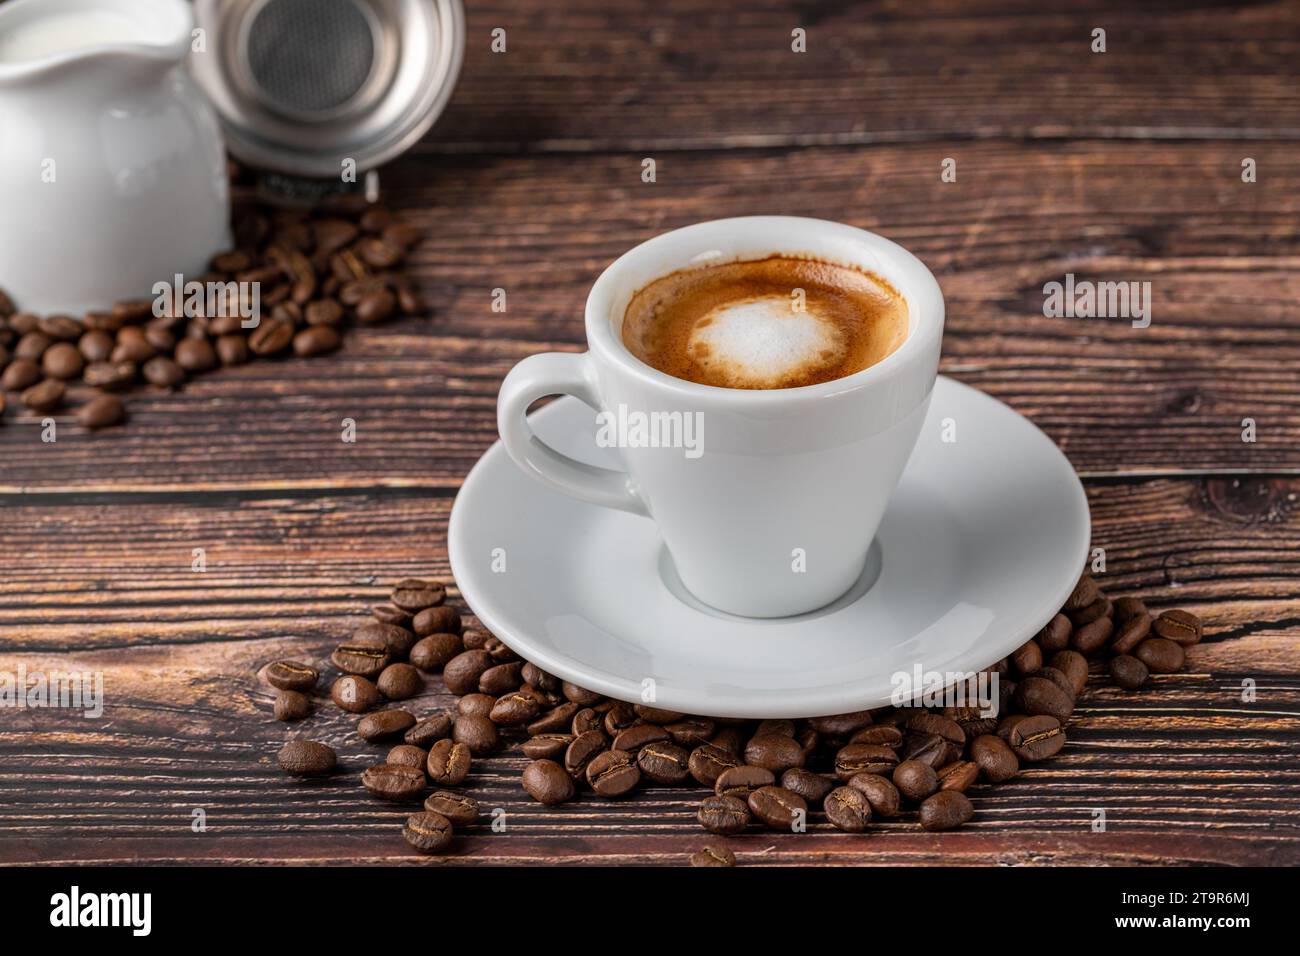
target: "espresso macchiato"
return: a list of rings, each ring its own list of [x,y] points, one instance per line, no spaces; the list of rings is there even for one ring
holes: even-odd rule
[[[777,255],[762,259],[703,266],[677,271],[652,282],[635,293],[624,314],[621,336],[632,355],[666,374],[700,384],[741,389],[781,389],[817,384],[851,375],[884,359],[906,339],[908,330],[908,307],[901,295],[882,279],[861,269],[816,260]]]

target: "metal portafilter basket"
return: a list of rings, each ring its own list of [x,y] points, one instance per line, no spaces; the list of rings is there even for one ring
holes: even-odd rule
[[[351,171],[359,184],[369,172],[408,149],[426,133],[448,103],[461,65],[465,43],[464,13],[460,0],[195,0],[197,22],[206,33],[206,51],[191,54],[192,72],[221,117],[229,152],[246,165],[277,174],[275,191],[311,194],[304,181],[315,178],[319,192],[341,189]]]

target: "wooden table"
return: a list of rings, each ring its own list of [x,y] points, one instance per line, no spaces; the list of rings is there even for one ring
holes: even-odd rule
[[[1140,12],[1110,0],[1052,13],[1037,1],[839,4],[469,0],[469,51],[457,94],[433,135],[384,174],[388,198],[430,231],[413,264],[434,316],[354,333],[343,353],[326,360],[261,363],[204,377],[177,393],[136,394],[129,427],[94,437],[69,424],[47,445],[33,420],[10,415],[0,431],[0,671],[70,669],[103,672],[108,703],[100,720],[55,710],[0,710],[0,862],[417,862],[396,834],[404,812],[368,798],[355,778],[375,753],[330,706],[300,730],[274,722],[259,666],[282,656],[322,660],[403,575],[447,576],[445,522],[462,477],[495,438],[494,400],[501,377],[516,360],[543,349],[581,349],[584,292],[604,265],[635,243],[683,223],[738,214],[787,213],[838,219],[885,233],[916,251],[938,274],[949,304],[943,371],[1006,401],[1048,432],[1085,478],[1108,591],[1195,610],[1208,624],[1185,672],[1128,695],[1094,679],[1061,756],[1002,786],[975,788],[976,821],[953,835],[929,835],[902,821],[854,838],[818,826],[802,836],[755,834],[733,841],[743,863],[1294,863],[1300,860],[1300,306],[1300,19],[1287,3]],[[454,862],[681,862],[705,841],[693,818],[699,791],[648,790],[618,804],[584,800],[548,811],[521,794],[519,754],[482,761],[469,782],[483,805],[508,810],[508,832],[464,837]],[[1143,330],[1122,319],[1044,318],[1042,286],[1069,273],[1081,279],[1152,282],[1153,322]],[[322,784],[293,783],[274,768],[275,750],[305,729],[339,748],[347,772]],[[490,30],[507,29],[508,53],[489,52]],[[450,702],[434,680],[420,710]],[[343,417],[357,420],[357,443],[338,440]],[[1089,52],[1095,26],[1107,30],[1107,53]],[[491,311],[492,289],[507,289],[508,313]],[[792,29],[807,30],[807,53],[791,52]],[[940,181],[944,158],[957,160],[957,182]],[[657,182],[641,182],[645,157],[656,159]],[[1244,158],[1256,160],[1258,182],[1242,182]],[[205,549],[207,571],[192,571],[193,548]],[[1244,418],[1256,421],[1257,441],[1242,442]],[[1106,810],[1107,831],[1093,833],[1094,810]]]

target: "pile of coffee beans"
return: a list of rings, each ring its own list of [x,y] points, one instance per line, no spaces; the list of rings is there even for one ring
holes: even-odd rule
[[[238,300],[212,314],[186,315],[181,301],[163,315],[156,315],[152,299],[126,301],[81,317],[31,314],[20,310],[0,289],[0,422],[5,414],[6,392],[31,412],[43,416],[59,412],[73,393],[85,398],[75,414],[78,424],[91,431],[123,423],[127,411],[118,393],[142,385],[172,391],[192,376],[261,359],[320,356],[337,350],[349,323],[376,324],[399,315],[422,314],[425,309],[411,280],[401,272],[403,262],[420,237],[418,229],[381,207],[358,208],[355,203],[330,203],[309,213],[273,209],[250,198],[234,206],[233,229],[235,248],[214,257],[206,275],[185,277],[187,281],[258,283],[260,319],[254,328],[244,328]]]
[[[1085,572],[1062,609],[1035,637],[984,673],[997,676],[997,715],[989,716],[977,706],[893,707],[799,720],[708,718],[608,698],[548,674],[481,630],[465,630],[442,585],[414,579],[400,582],[385,605],[330,657],[339,674],[329,694],[338,708],[362,715],[356,733],[367,742],[393,745],[386,758],[362,773],[361,785],[379,799],[412,803],[423,799],[423,811],[412,813],[402,832],[418,852],[439,853],[450,847],[456,830],[476,823],[480,810],[472,797],[458,790],[474,762],[515,744],[529,760],[520,785],[537,802],[550,806],[576,799],[584,790],[607,800],[622,797],[641,785],[702,787],[709,791],[695,813],[703,829],[725,837],[758,827],[798,832],[820,817],[843,832],[862,833],[876,819],[913,817],[927,832],[955,829],[974,817],[970,788],[1001,783],[1062,751],[1071,714],[1097,660],[1120,689],[1136,690],[1153,674],[1173,673],[1183,667],[1185,650],[1201,640],[1203,626],[1195,615],[1176,609],[1155,616],[1135,597],[1111,601]],[[314,667],[290,660],[268,664],[263,675],[278,690],[276,718],[296,721],[310,713],[309,693],[321,676]],[[294,740],[278,754],[283,771],[304,777],[328,773],[335,768],[335,752],[321,743]],[[454,711],[419,716],[400,708],[375,709],[419,694],[426,674],[438,673],[458,700]],[[735,856],[724,844],[709,844],[689,859],[693,866],[734,866]]]

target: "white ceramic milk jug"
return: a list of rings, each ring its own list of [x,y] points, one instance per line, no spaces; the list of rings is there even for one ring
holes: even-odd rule
[[[203,274],[212,255],[228,247],[229,194],[224,152],[217,118],[189,77],[186,64],[192,44],[193,14],[185,0],[14,0],[0,5],[0,286],[24,312],[82,314],[130,298],[149,297],[154,283]]]

